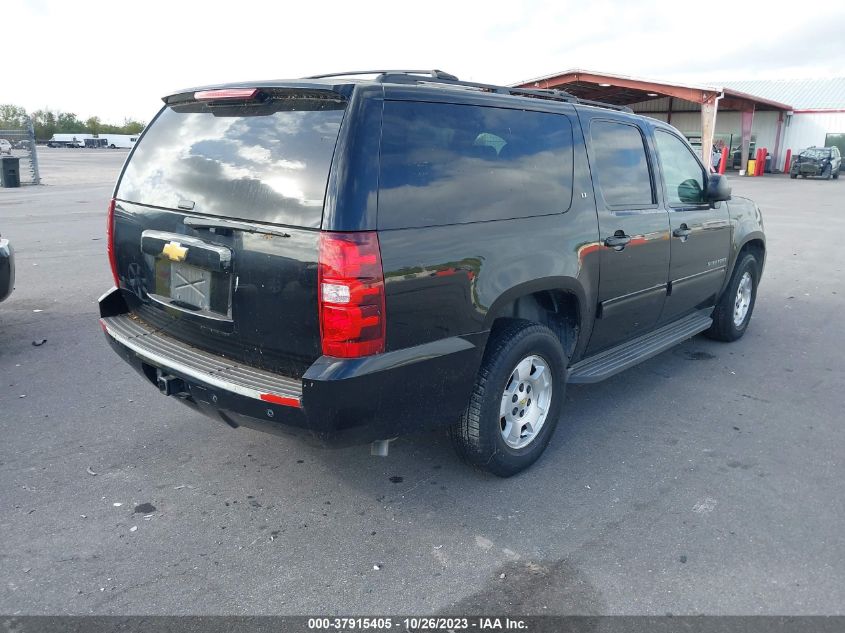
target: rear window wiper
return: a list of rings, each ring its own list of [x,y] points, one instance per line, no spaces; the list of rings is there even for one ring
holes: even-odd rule
[[[279,229],[277,229],[247,222],[243,222],[225,219],[220,219],[192,216],[187,216],[182,223],[193,228],[201,228],[235,230],[246,232],[272,235],[287,238],[291,235]]]

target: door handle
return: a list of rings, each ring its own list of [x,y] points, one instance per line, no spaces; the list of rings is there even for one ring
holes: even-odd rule
[[[692,232],[692,230],[688,228],[686,224],[682,224],[681,226],[673,231],[673,236],[680,238],[687,238]]]
[[[614,235],[607,237],[604,242],[605,246],[613,248],[618,251],[623,249],[629,242],[630,244],[632,238],[621,231],[617,231]]]

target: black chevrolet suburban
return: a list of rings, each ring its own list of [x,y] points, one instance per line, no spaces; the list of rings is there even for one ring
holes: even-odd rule
[[[521,89],[465,82],[441,71],[376,71],[191,89],[170,95],[127,159],[108,210],[108,250],[115,286],[100,299],[101,326],[111,347],[163,393],[228,424],[303,435],[330,446],[372,442],[374,452],[384,454],[391,438],[433,427],[447,427],[459,454],[471,464],[506,477],[534,463],[544,450],[560,418],[566,384],[600,381],[701,332],[724,342],[742,337],[751,317],[766,252],[761,213],[753,201],[732,197],[725,178],[708,172],[681,134],[669,125],[631,113],[627,108],[581,100],[561,91]]]

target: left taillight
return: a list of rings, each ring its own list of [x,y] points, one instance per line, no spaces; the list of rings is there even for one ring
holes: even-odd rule
[[[114,223],[115,199],[111,199],[108,207],[107,222],[107,251],[114,282],[116,287],[120,287],[117,268],[115,251],[114,236]]]
[[[323,232],[320,237],[319,260],[319,310],[322,350],[325,355],[346,358],[353,358],[382,353],[385,348],[385,296],[382,264],[377,234],[373,232],[340,233]]]

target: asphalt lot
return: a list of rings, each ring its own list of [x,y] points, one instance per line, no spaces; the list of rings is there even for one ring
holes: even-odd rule
[[[845,181],[790,181],[787,177],[731,178],[734,193],[755,198],[764,211],[769,241],[768,262],[750,329],[740,342],[725,344],[698,337],[602,384],[569,387],[564,417],[546,455],[529,471],[508,481],[482,475],[461,465],[441,433],[395,441],[387,458],[370,457],[366,448],[326,451],[291,440],[216,424],[158,394],[110,351],[97,324],[96,298],[111,285],[104,240],[106,204],[125,151],[45,150],[39,153],[45,186],[0,191],[0,230],[17,248],[17,289],[0,307],[0,561],[5,581],[0,588],[0,614],[341,614],[467,612],[530,614],[845,614],[845,431],[843,427],[845,314],[844,253],[835,240],[845,233]]]

